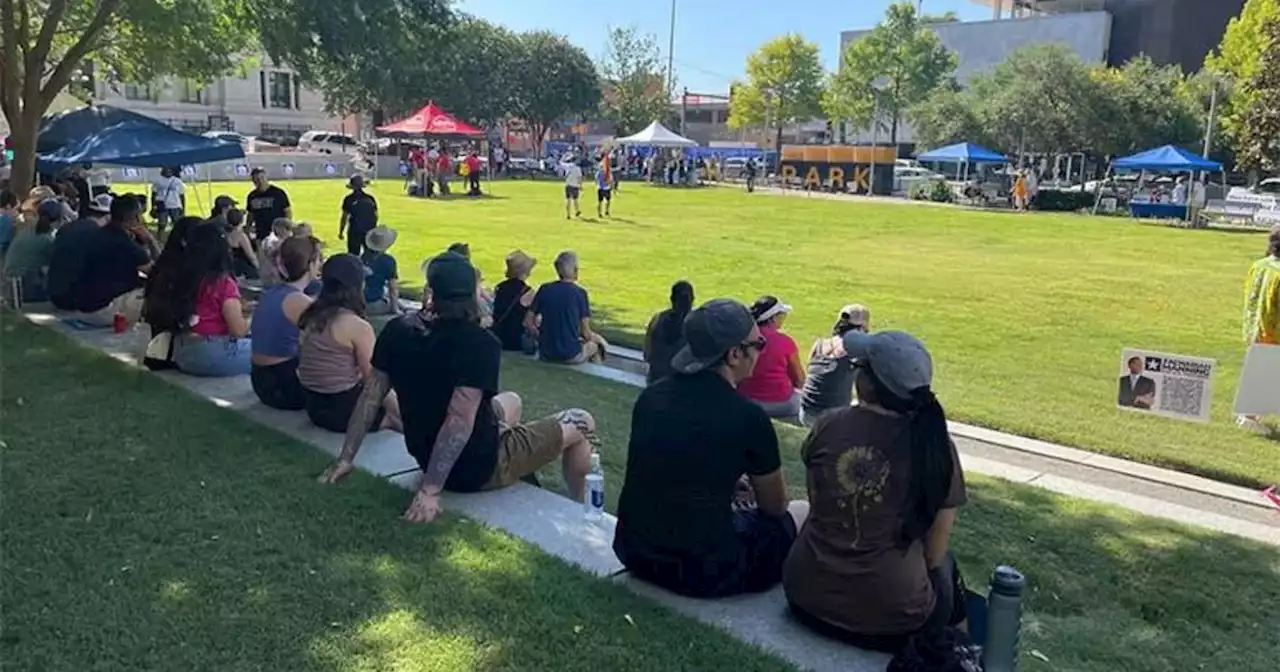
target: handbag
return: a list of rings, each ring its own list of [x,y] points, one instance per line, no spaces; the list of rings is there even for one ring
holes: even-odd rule
[[[173,332],[163,331],[154,336],[149,342],[145,349],[142,362],[145,367],[153,371],[177,369],[176,364],[172,362],[174,345]]]

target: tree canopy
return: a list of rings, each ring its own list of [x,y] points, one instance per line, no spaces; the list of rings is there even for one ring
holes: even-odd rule
[[[1264,34],[1267,38],[1259,56],[1259,66],[1248,84],[1252,97],[1251,104],[1240,112],[1238,149],[1241,164],[1244,168],[1269,172],[1280,171],[1280,14],[1270,18],[1265,25]]]
[[[511,112],[527,124],[536,147],[540,148],[547,131],[554,123],[573,115],[584,116],[597,107],[601,99],[600,81],[594,64],[584,51],[568,42],[563,36],[544,31],[521,33],[516,51],[509,56],[513,82]]]
[[[730,108],[729,125],[734,128],[772,123],[776,128],[776,143],[780,150],[782,130],[785,125],[815,118],[821,113],[821,100],[825,75],[820,62],[818,45],[796,34],[788,34],[769,41],[748,57],[746,68],[746,81],[734,86]]]
[[[896,144],[900,122],[911,108],[922,103],[947,82],[957,65],[957,58],[942,45],[938,37],[916,13],[914,6],[908,2],[898,2],[889,7],[883,21],[864,36],[848,45],[841,56],[841,67],[831,80],[822,106],[831,119],[848,121],[863,129],[881,121],[873,118],[878,103],[883,118],[887,119],[890,141]]]
[[[643,129],[653,120],[664,120],[670,112],[669,91],[673,90],[663,74],[660,53],[656,40],[652,35],[639,33],[638,29],[632,26],[611,29],[604,55],[599,64],[605,90],[602,103],[603,116],[614,124],[616,135],[628,135]]]
[[[1280,16],[1280,0],[1248,0],[1239,15],[1230,21],[1218,49],[1206,59],[1206,68],[1231,85],[1231,96],[1221,107],[1222,130],[1235,147],[1239,150],[1244,115],[1254,104],[1257,98],[1253,83],[1262,65],[1262,56],[1268,41],[1266,25]]]

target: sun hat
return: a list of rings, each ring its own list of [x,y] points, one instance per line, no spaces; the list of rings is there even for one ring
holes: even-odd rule
[[[516,277],[523,274],[531,272],[537,262],[536,258],[530,256],[521,250],[515,250],[508,255],[505,259],[507,277]]]
[[[863,328],[867,327],[870,317],[870,311],[865,305],[854,303],[856,304],[849,304],[841,308],[837,318],[838,321],[842,321],[850,325]]]
[[[780,314],[789,313],[792,309],[790,305],[781,302],[776,296],[766,295],[757,299],[752,305],[750,309],[751,314],[757,324],[763,323]]]
[[[395,229],[385,226],[378,226],[366,232],[365,241],[366,247],[377,252],[384,252],[394,244],[397,238],[398,233]]]
[[[730,299],[714,299],[693,310],[685,320],[683,329],[686,344],[671,360],[672,369],[685,374],[697,373],[719,362],[729,350],[742,344],[756,324],[745,305]]]
[[[467,258],[454,252],[446,252],[432,259],[427,263],[426,278],[433,297],[441,300],[462,299],[475,296],[478,279],[476,271]]]
[[[103,193],[93,197],[87,205],[87,209],[91,212],[102,214],[109,214],[111,210],[111,205],[114,198],[108,193]]]
[[[880,380],[891,394],[904,399],[909,399],[913,391],[931,385],[932,375],[932,360],[925,346],[915,337],[900,331],[887,331],[870,334],[851,330],[843,336],[844,347],[847,354],[856,360],[867,362],[876,378]]]
[[[321,271],[321,280],[326,287],[341,288],[357,288],[361,286],[364,280],[366,273],[365,267],[357,256],[347,253],[331,256],[323,265]]]

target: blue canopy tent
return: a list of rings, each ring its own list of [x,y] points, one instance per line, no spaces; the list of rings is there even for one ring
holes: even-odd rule
[[[90,105],[44,117],[37,140],[37,154],[51,153],[122,122],[129,121],[149,122],[155,124],[160,124],[156,120],[131,111],[106,105]]]
[[[1008,163],[1009,159],[1005,156],[987,148],[971,143],[963,142],[928,151],[917,156],[917,160],[923,162],[948,163],[957,163],[957,179],[967,179],[969,163]],[[964,176],[959,175],[963,165]]]
[[[119,123],[92,134],[55,151],[38,155],[37,163],[40,169],[53,172],[71,165],[97,163],[153,168],[213,162],[244,157],[243,148],[237,143],[231,143],[186,133],[150,119],[144,121],[132,120]]]
[[[1178,173],[1185,172],[1194,173],[1223,172],[1222,164],[1195,154],[1183,148],[1172,145],[1166,145],[1112,161],[1112,172],[1127,171],[1135,171],[1165,173]],[[1191,214],[1188,204],[1140,202],[1130,201],[1130,212],[1134,217],[1187,219]],[[1095,200],[1095,212],[1101,197],[1101,187]]]

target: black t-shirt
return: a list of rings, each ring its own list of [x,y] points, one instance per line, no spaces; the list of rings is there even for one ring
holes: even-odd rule
[[[509,278],[498,284],[495,288],[493,312],[494,321],[493,330],[501,342],[504,350],[519,351],[523,349],[522,338],[525,330],[523,324],[528,308],[520,303],[520,299],[532,288],[525,282],[517,278]]]
[[[116,226],[108,225],[97,230],[89,242],[90,248],[85,260],[83,272],[75,290],[75,309],[84,312],[92,312],[104,308],[115,298],[142,285],[138,269],[150,261],[147,251],[139,245],[131,234]]]
[[[737,561],[739,546],[733,529],[731,505],[737,481],[743,475],[768,475],[781,467],[778,442],[772,422],[760,408],[737,393],[731,385],[715,372],[706,371],[692,375],[675,375],[643,390],[634,406],[625,481],[620,495],[614,550],[624,562],[673,563],[700,572]]]
[[[87,256],[100,226],[92,219],[79,219],[59,229],[56,235],[47,278],[49,295],[54,306],[62,310],[75,310],[76,287],[83,273]]]
[[[252,190],[246,198],[246,210],[251,219],[256,238],[260,240],[266,238],[272,232],[272,225],[277,218],[285,217],[285,211],[292,206],[288,196],[285,191],[274,185],[269,185],[264,191]]]
[[[367,232],[377,226],[377,203],[373,196],[361,191],[354,191],[342,200],[342,212],[348,215],[348,227],[353,231]]]
[[[387,325],[377,339],[372,358],[373,367],[388,374],[400,404],[407,450],[426,469],[455,387],[478,388],[483,394],[472,435],[455,464],[445,484],[448,490],[463,492],[477,491],[490,480],[496,464],[498,445],[498,427],[491,400],[498,393],[501,347],[496,338],[477,324],[457,321],[428,324],[420,312],[398,318]]]
[[[671,360],[685,345],[681,318],[670,309],[660,312],[651,322],[646,342],[649,348],[647,355],[648,372],[647,381],[652,384],[672,374]]]

